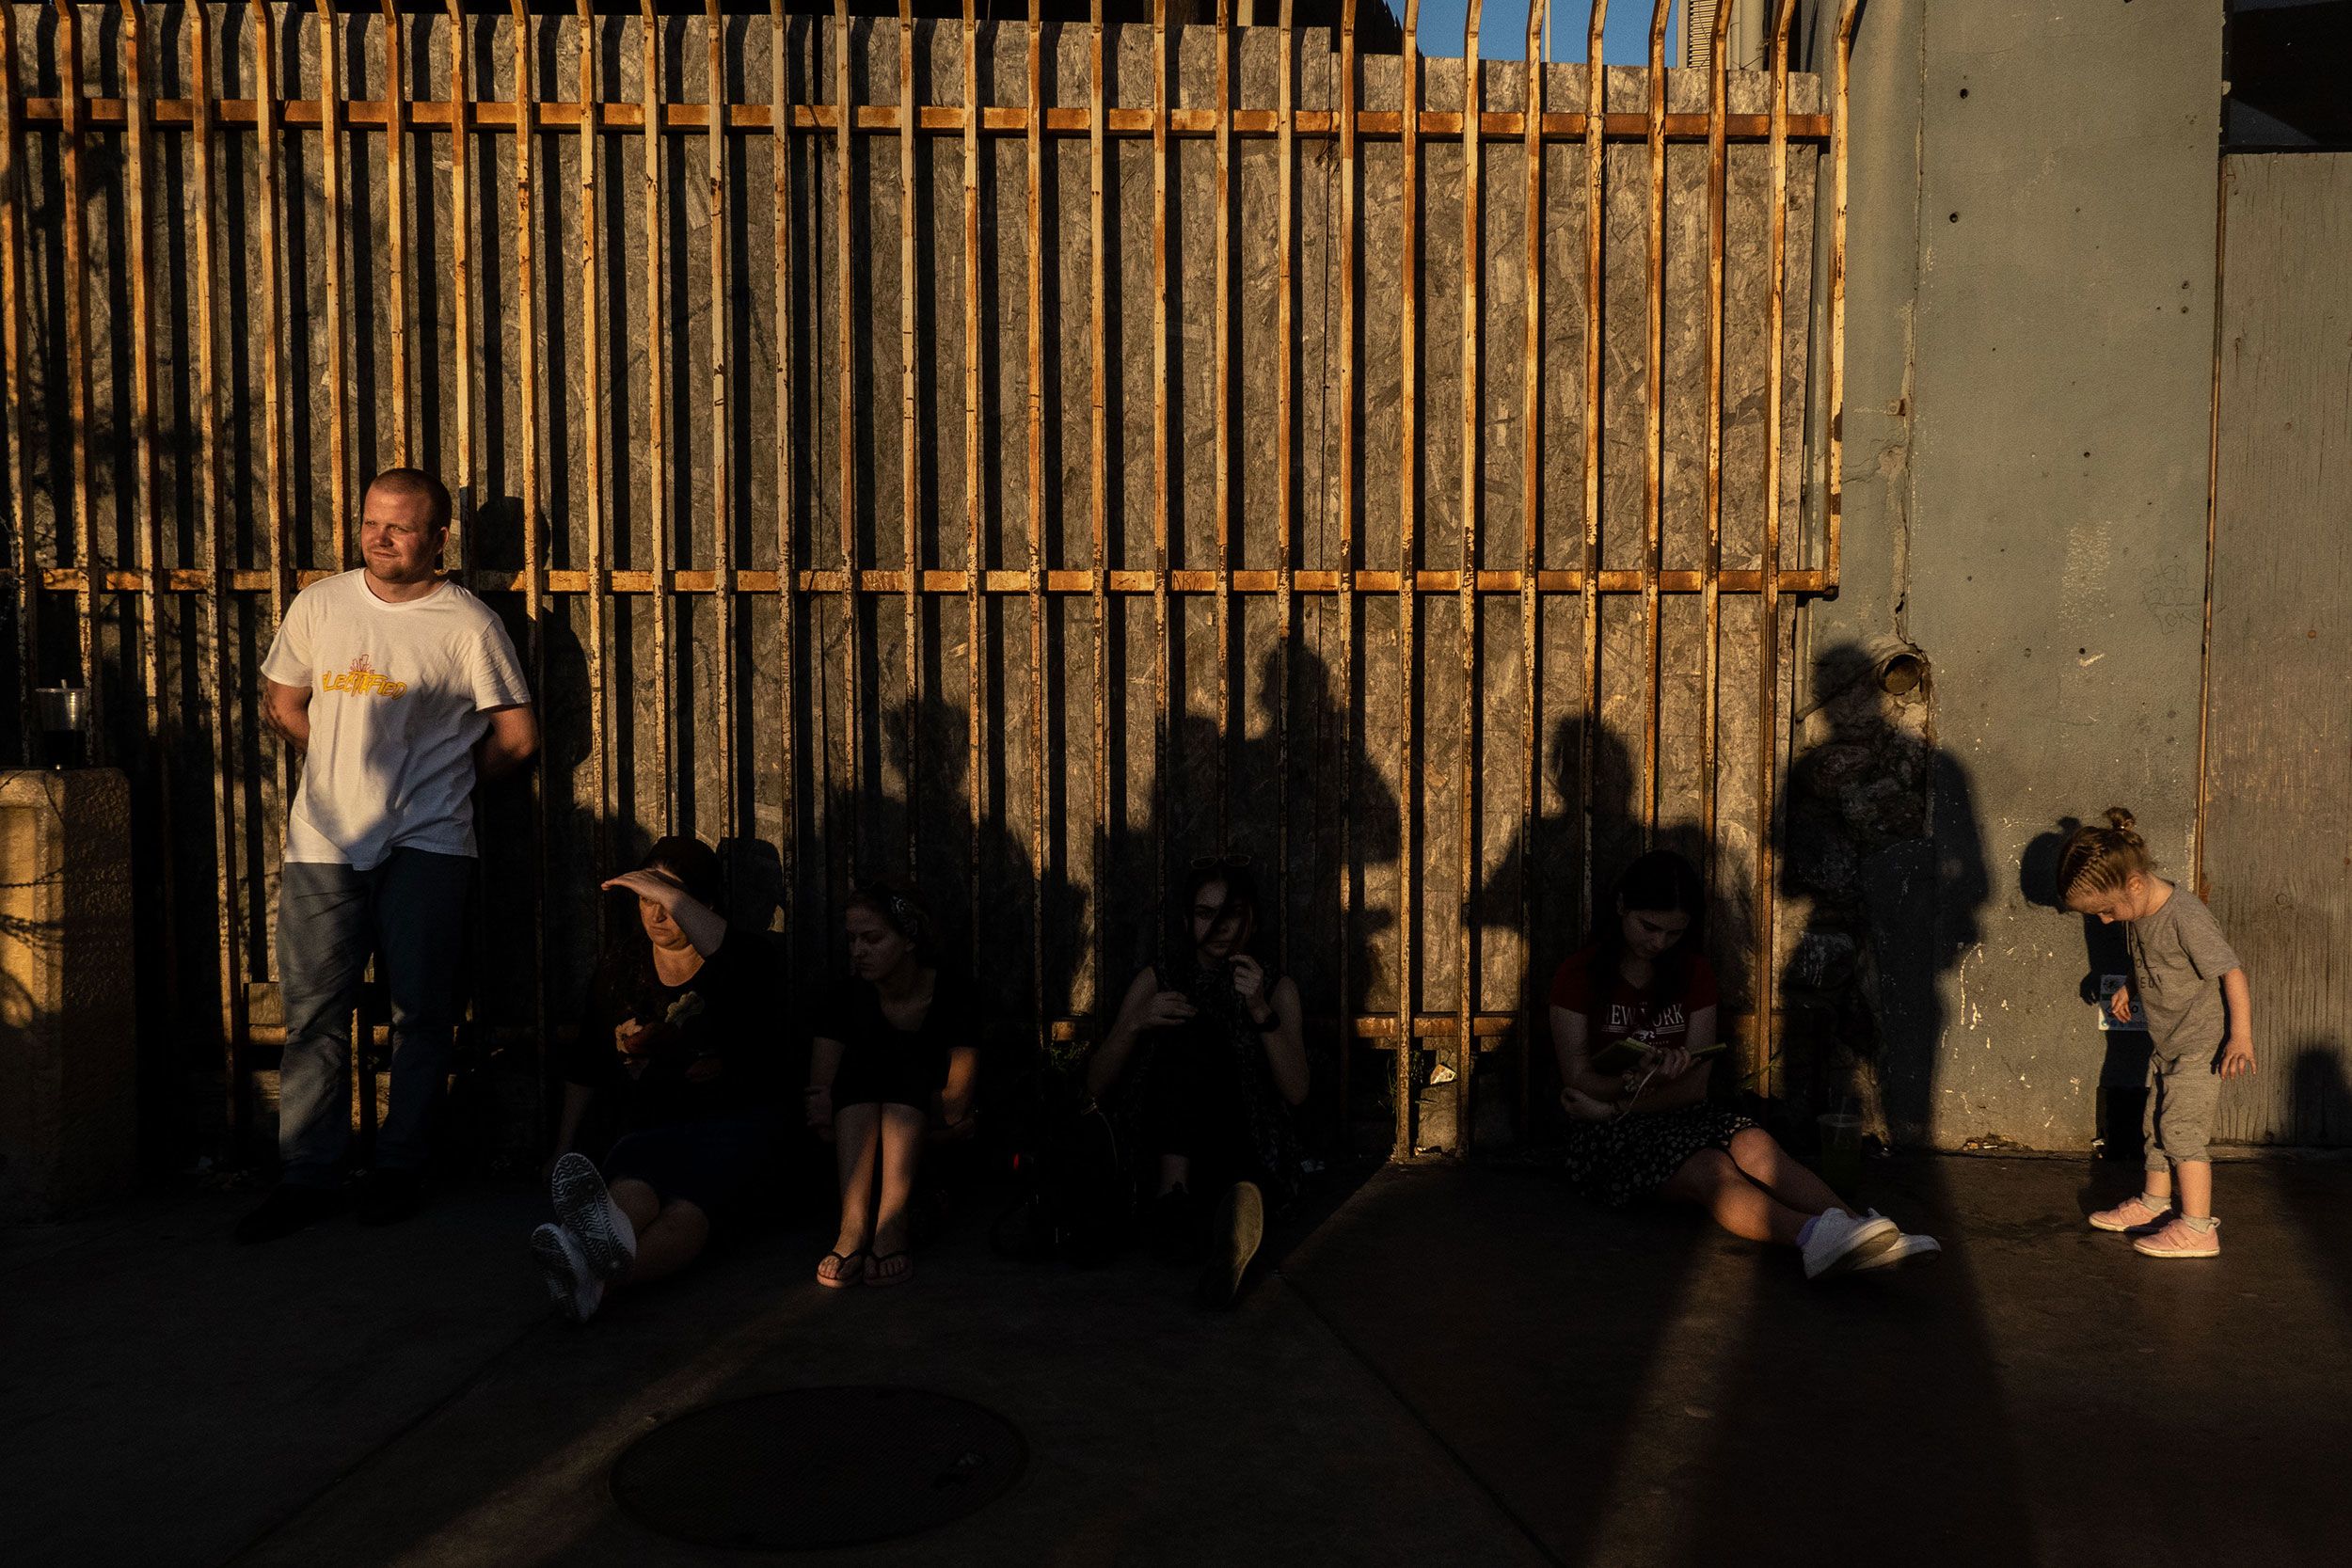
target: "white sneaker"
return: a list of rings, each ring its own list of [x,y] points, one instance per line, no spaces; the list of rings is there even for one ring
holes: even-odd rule
[[[1930,1261],[1942,1253],[1940,1243],[1933,1237],[1919,1234],[1899,1233],[1897,1244],[1852,1265],[1855,1270],[1899,1268],[1915,1262]],[[1868,1210],[1864,1217],[1868,1221],[1884,1218],[1874,1210]]]
[[[538,1264],[554,1306],[574,1323],[585,1323],[599,1307],[605,1285],[591,1270],[580,1242],[566,1227],[545,1223],[532,1231],[530,1245],[534,1259]]]
[[[559,1223],[574,1236],[596,1279],[609,1281],[625,1274],[635,1258],[637,1240],[632,1223],[613,1200],[592,1161],[574,1151],[558,1160],[550,1174],[550,1198]]]
[[[1877,1216],[1858,1217],[1832,1209],[1817,1216],[1811,1225],[1809,1239],[1802,1245],[1805,1274],[1809,1280],[1869,1266],[1872,1259],[1899,1245],[1903,1237],[1892,1221]]]

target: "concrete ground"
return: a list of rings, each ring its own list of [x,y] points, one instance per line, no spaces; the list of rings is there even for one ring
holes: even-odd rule
[[[2229,1252],[2218,1263],[2155,1263],[2081,1223],[2134,1174],[2058,1160],[1917,1158],[1873,1166],[1868,1200],[1947,1243],[1937,1268],[1809,1288],[1792,1258],[1722,1238],[1684,1212],[1592,1208],[1540,1173],[1496,1168],[1382,1170],[1344,1194],[1227,1318],[1190,1311],[1181,1279],[1139,1259],[1084,1273],[995,1259],[977,1213],[923,1255],[908,1288],[823,1292],[808,1279],[820,1240],[772,1235],[577,1329],[551,1317],[521,1245],[538,1205],[519,1184],[458,1191],[390,1231],[337,1222],[260,1250],[233,1246],[227,1232],[252,1194],[186,1193],[67,1227],[0,1234],[0,1559],[24,1564],[738,1563],[747,1555],[670,1544],[616,1512],[606,1481],[620,1449],[661,1420],[720,1398],[818,1384],[889,1382],[963,1395],[1009,1418],[1029,1442],[1028,1468],[1009,1493],[965,1520],[885,1546],[824,1553],[828,1563],[1596,1563],[2340,1564],[2352,1559],[2351,1162],[2290,1160],[2225,1164],[2217,1180]]]

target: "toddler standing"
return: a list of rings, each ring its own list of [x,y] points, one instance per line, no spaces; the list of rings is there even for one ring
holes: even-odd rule
[[[2075,829],[2060,850],[2056,892],[2068,911],[2123,925],[2134,971],[2130,985],[2115,993],[2111,1005],[2118,1021],[2146,1022],[2152,1045],[2145,1132],[2146,1173],[2142,1194],[2089,1220],[2098,1229],[2132,1233],[2137,1252],[2157,1258],[2216,1257],[2219,1253],[2218,1222],[2212,1213],[2212,1176],[2207,1142],[2222,1079],[2254,1071],[2249,988],[2244,968],[2202,900],[2159,877],[2130,812],[2117,806],[2106,813],[2109,826]]]

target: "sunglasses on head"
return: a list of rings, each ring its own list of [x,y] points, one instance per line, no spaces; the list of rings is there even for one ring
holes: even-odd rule
[[[1193,870],[1223,868],[1244,869],[1251,865],[1251,858],[1247,852],[1239,853],[1203,855],[1194,857],[1189,863]]]

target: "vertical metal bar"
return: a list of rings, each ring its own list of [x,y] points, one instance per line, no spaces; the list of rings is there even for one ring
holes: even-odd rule
[[[1830,326],[1827,461],[1824,478],[1827,544],[1822,592],[1834,595],[1838,590],[1842,539],[1842,464],[1845,361],[1846,251],[1850,115],[1851,56],[1862,0],[1842,0],[1837,27],[1832,104],[1833,225],[1830,268]]]
[[[32,689],[39,684],[38,657],[39,567],[33,549],[24,420],[23,294],[26,286],[23,252],[24,197],[21,146],[22,106],[17,83],[13,6],[0,7],[0,389],[5,389],[6,452],[13,586],[20,733],[27,743],[38,727],[30,708]]]
[[[598,880],[610,867],[610,825],[614,816],[612,759],[608,754],[612,728],[608,660],[612,553],[605,497],[605,368],[602,356],[601,269],[598,238],[601,216],[599,187],[601,99],[596,61],[596,19],[593,0],[578,0],[578,81],[582,111],[578,130],[582,419],[580,436],[583,465],[582,506],[587,532],[588,568],[586,663],[589,680],[591,742],[597,818],[595,839],[596,871]]]
[[[862,756],[864,751],[858,657],[861,626],[859,582],[855,535],[855,389],[853,339],[856,320],[852,263],[852,123],[856,115],[850,90],[850,31],[848,0],[837,0],[835,13],[836,225],[834,256],[839,294],[837,331],[837,375],[839,461],[838,531],[842,563],[842,601],[846,702],[849,723],[850,815],[845,859],[850,881],[855,882],[863,804]]]
[[[236,873],[238,843],[230,764],[231,737],[226,694],[231,689],[227,612],[232,558],[220,513],[217,407],[218,349],[215,319],[214,134],[211,13],[201,6],[190,9],[188,91],[193,112],[189,133],[193,162],[190,198],[194,246],[192,402],[198,438],[196,485],[199,556],[213,572],[211,589],[203,595],[204,631],[211,652],[197,665],[199,695],[208,711],[214,765],[212,827],[216,845],[215,911],[219,931],[218,975],[229,1153],[241,1149],[246,1122],[244,1092],[245,974],[239,958]]]
[[[91,761],[103,760],[105,750],[95,601],[100,581],[90,495],[88,309],[87,296],[88,270],[81,168],[85,132],[77,5],[69,0],[55,0],[60,99],[60,175],[64,205],[62,293],[65,339],[66,409],[71,439],[70,490],[77,567],[76,615],[82,682],[89,710],[87,732]]]
[[[1168,444],[1168,260],[1167,242],[1169,104],[1168,89],[1167,0],[1152,0],[1153,93],[1152,109],[1152,375],[1153,533],[1154,721],[1152,836],[1154,845],[1153,917],[1159,921],[1167,910],[1169,818],[1170,680],[1168,582],[1168,503],[1171,480]]]
[[[780,812],[779,847],[786,974],[795,974],[798,813],[797,799],[795,641],[798,583],[795,540],[795,464],[793,361],[796,346],[791,237],[793,138],[787,16],[782,0],[771,0],[772,179],[775,296],[775,467],[776,483]]]
[[[1650,26],[1646,90],[1646,137],[1648,189],[1646,248],[1644,409],[1644,502],[1645,539],[1642,573],[1645,616],[1645,704],[1643,822],[1645,849],[1655,845],[1661,797],[1660,725],[1662,698],[1661,572],[1662,568],[1663,443],[1662,397],[1665,370],[1663,319],[1666,177],[1664,37],[1674,0],[1655,0]]]
[[[2228,317],[2226,293],[2227,222],[2235,170],[2232,159],[2222,159],[2216,189],[2215,281],[2213,358],[2209,386],[2208,484],[2201,646],[2195,805],[2190,849],[2191,886],[2200,898],[2210,898],[2205,859],[2210,804],[2209,773],[2212,682],[2212,624],[2217,552],[2219,436],[2222,409],[2222,371]],[[1833,267],[1839,292],[1834,305],[1835,365],[1841,369],[1844,198],[1844,167],[1841,160],[1837,171],[1837,229]],[[1841,130],[1844,107],[1848,16],[1841,19],[1838,91]],[[1842,384],[1834,372],[1833,432],[1842,416]],[[1833,467],[1838,447],[1832,438]]]
[[[1213,293],[1213,448],[1216,567],[1214,612],[1217,701],[1216,769],[1216,847],[1220,853],[1228,849],[1231,827],[1229,761],[1232,743],[1232,659],[1231,307],[1232,100],[1231,59],[1232,45],[1231,0],[1216,0],[1215,185]]]
[[[1279,77],[1277,116],[1279,282],[1277,299],[1276,356],[1277,385],[1275,481],[1278,543],[1276,688],[1272,721],[1276,744],[1276,840],[1275,882],[1278,911],[1278,968],[1287,974],[1289,947],[1289,695],[1292,663],[1295,507],[1292,449],[1295,417],[1292,384],[1295,372],[1294,315],[1296,286],[1293,261],[1295,188],[1294,166],[1295,53],[1292,0],[1280,0],[1278,22]]]
[[[147,246],[147,140],[150,119],[147,42],[142,7],[135,0],[121,0],[125,114],[125,213],[133,357],[132,417],[135,429],[134,498],[141,574],[141,663],[144,739],[155,768],[156,840],[164,848],[158,862],[159,904],[165,914],[163,989],[168,1009],[177,1017],[179,961],[174,888],[171,752],[164,736],[162,582],[166,568],[160,519],[155,499],[156,443],[151,265]]]
[[[389,252],[389,284],[393,383],[392,416],[392,453],[395,466],[410,464],[411,381],[409,341],[407,166],[409,134],[405,109],[404,27],[397,0],[381,0],[385,51],[385,165]]]
[[[982,117],[977,61],[977,37],[975,0],[963,0],[963,294],[964,412],[967,551],[965,584],[967,641],[967,721],[970,752],[966,780],[970,813],[969,930],[976,973],[981,951],[981,877],[985,792],[983,679],[987,642],[982,595],[985,562],[982,498],[978,127]]]
[[[737,764],[736,615],[737,579],[730,453],[731,431],[727,403],[728,356],[734,303],[728,286],[726,201],[726,90],[723,16],[719,0],[707,0],[706,12],[708,115],[707,148],[707,205],[710,292],[711,414],[712,422],[710,475],[713,526],[715,662],[718,717],[718,769],[721,782],[720,833],[730,840],[738,835],[741,785]]]
[[[1043,281],[1041,202],[1041,147],[1046,106],[1043,79],[1041,0],[1029,0],[1026,65],[1027,92],[1025,236],[1026,279],[1026,329],[1028,577],[1032,777],[1031,865],[1034,892],[1031,902],[1031,977],[1033,1018],[1041,1046],[1049,1034],[1043,1005],[1044,947],[1042,890],[1046,884],[1047,731],[1044,649],[1044,562],[1042,537],[1044,524],[1043,389]]]
[[[1107,592],[1109,565],[1107,489],[1107,400],[1105,200],[1105,126],[1107,106],[1102,0],[1089,0],[1089,343],[1091,391],[1089,416],[1089,509],[1092,533],[1093,688],[1092,770],[1094,835],[1090,850],[1090,1008],[1097,1031],[1108,1028],[1105,967],[1107,962],[1106,867],[1110,840],[1110,800],[1107,765],[1109,685]]]
[[[1586,62],[1585,182],[1584,372],[1582,407],[1582,464],[1584,546],[1581,570],[1584,728],[1578,766],[1581,847],[1580,927],[1589,933],[1595,915],[1596,874],[1595,762],[1601,736],[1599,618],[1601,417],[1603,388],[1601,353],[1604,203],[1605,26],[1608,0],[1594,0],[1588,24]]]
[[[469,25],[466,0],[448,0],[451,64],[451,241],[453,284],[451,307],[457,358],[453,369],[456,437],[455,502],[445,557],[450,571],[462,572],[470,565],[470,513],[475,474],[475,342],[470,270],[471,248]]]
[[[280,147],[279,113],[272,45],[275,22],[268,0],[249,0],[253,24],[257,171],[260,203],[257,227],[262,250],[260,281],[265,303],[262,320],[264,434],[264,494],[261,520],[267,529],[266,552],[273,632],[284,620],[291,570],[286,555],[284,411],[280,393],[284,385],[283,350],[282,261],[278,188]],[[292,807],[293,750],[279,742],[280,810]]]
[[[1416,562],[1418,404],[1417,354],[1420,61],[1417,32],[1420,0],[1406,0],[1401,65],[1402,133],[1400,280],[1399,518],[1398,616],[1399,699],[1398,782],[1399,840],[1396,1077],[1395,1113],[1397,1147],[1406,1155],[1412,1154],[1412,1081],[1417,1053],[1413,980],[1415,854],[1412,814],[1416,795],[1414,695],[1417,567]]]
[[[1727,36],[1734,8],[1721,5],[1715,17],[1709,53],[1707,319],[1705,522],[1706,539],[1702,566],[1702,608],[1705,645],[1701,810],[1707,891],[1711,899],[1718,883],[1718,824],[1719,800],[1721,546],[1723,495],[1724,356],[1726,221]]]
[[[344,339],[346,319],[343,253],[347,218],[343,166],[343,104],[338,52],[339,29],[335,0],[314,0],[319,28],[320,103],[326,234],[325,259],[326,368],[329,418],[329,488],[334,571],[344,570],[351,562],[349,405]]]
[[[1765,461],[1765,529],[1760,568],[1758,673],[1756,919],[1757,1003],[1754,1054],[1750,1069],[1756,1089],[1768,1096],[1774,1092],[1774,964],[1773,845],[1779,644],[1779,599],[1786,245],[1788,40],[1797,0],[1780,0],[1773,35],[1771,117],[1772,209],[1769,289],[1767,299],[1768,358]]]
[[[1525,238],[1522,450],[1521,655],[1524,705],[1518,865],[1518,928],[1522,935],[1522,1047],[1518,1059],[1518,1128],[1522,1142],[1528,1135],[1532,1111],[1530,1093],[1533,1056],[1544,1036],[1545,1012],[1534,1002],[1534,974],[1528,973],[1535,949],[1532,888],[1541,760],[1538,572],[1543,493],[1541,322],[1544,199],[1542,122],[1548,0],[1531,0],[1522,55],[1527,64],[1523,124]]]
[[[643,0],[641,14],[641,75],[646,299],[644,322],[646,364],[648,514],[652,550],[651,634],[655,663],[656,765],[660,777],[663,834],[677,832],[680,816],[673,637],[674,558],[666,411],[669,356],[665,244],[667,224],[662,141],[664,108],[661,93],[660,19],[653,0]]]
[[[1477,570],[1481,466],[1479,436],[1480,217],[1482,162],[1482,75],[1478,52],[1482,0],[1469,0],[1465,19],[1463,71],[1463,254],[1461,282],[1461,502],[1462,554],[1457,582],[1464,689],[1461,714],[1461,756],[1458,762],[1459,886],[1457,938],[1458,990],[1455,1046],[1456,1082],[1455,1154],[1467,1157],[1471,1146],[1471,1079],[1477,999],[1475,923],[1471,917],[1475,884],[1476,839],[1475,786],[1478,695]]]
[[[1339,701],[1341,762],[1337,851],[1340,915],[1337,986],[1339,1019],[1337,1108],[1341,1149],[1352,1154],[1349,1092],[1355,1040],[1356,1004],[1350,983],[1354,924],[1354,882],[1351,854],[1357,709],[1354,688],[1355,633],[1358,606],[1355,577],[1356,439],[1357,100],[1356,0],[1342,0],[1338,125],[1340,198],[1337,340],[1340,416],[1337,433],[1340,526],[1337,593],[1340,622],[1341,666]],[[1401,1141],[1392,1148],[1392,1158],[1409,1154],[1409,1146]]]
[[[513,0],[515,82],[515,200],[517,230],[516,266],[521,312],[518,356],[520,412],[519,491],[525,562],[524,584],[530,662],[533,691],[546,691],[547,562],[541,499],[537,284],[534,248],[533,148],[537,133],[535,86],[532,70],[529,0]],[[548,969],[546,958],[548,850],[548,750],[541,746],[533,760],[531,776],[532,821],[532,992],[538,1082],[543,1087],[551,1084],[552,1043],[548,1026]],[[534,1103],[542,1119],[547,1110],[544,1093]]]
[[[899,121],[901,487],[904,573],[903,604],[906,687],[903,746],[908,877],[917,877],[919,842],[921,657],[919,464],[917,441],[917,372],[914,163],[916,106],[914,70],[914,36],[911,0],[899,0],[898,55]]]

